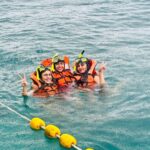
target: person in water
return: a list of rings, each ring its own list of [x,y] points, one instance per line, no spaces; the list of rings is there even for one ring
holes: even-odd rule
[[[93,85],[97,85],[96,84],[100,86],[101,87],[103,87],[105,85],[105,81],[104,76],[105,66],[104,64],[100,64],[98,73],[95,69],[96,65],[96,61],[94,60],[89,59],[85,57],[83,57],[83,55],[84,51],[82,51],[79,55],[77,59],[74,62],[73,69],[74,73],[73,74],[75,78],[76,85],[79,87],[93,87]]]
[[[73,83],[74,79],[73,75],[70,69],[69,62],[69,58],[66,56],[55,55],[52,59],[52,63],[51,67],[52,75],[53,79],[58,86],[59,90],[62,91],[67,88],[70,87],[71,84]]]
[[[30,91],[27,90],[27,81],[25,77],[22,80],[22,88],[23,86],[22,95],[25,96],[30,96],[30,95],[38,97],[48,97],[54,95],[58,93],[58,89],[56,84],[53,82],[52,78],[52,74],[50,70],[50,67],[45,67],[41,65],[40,65],[36,68],[36,72],[32,73],[31,76],[30,76],[33,82],[32,81],[32,86]]]

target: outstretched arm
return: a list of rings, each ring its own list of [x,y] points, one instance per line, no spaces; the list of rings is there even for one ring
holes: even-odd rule
[[[105,80],[104,76],[104,72],[106,68],[104,64],[100,64],[99,71],[97,76],[94,77],[96,78],[94,78],[96,83],[100,86],[100,88],[104,87],[105,83],[106,83]]]
[[[28,84],[26,79],[25,74],[21,79],[21,83],[23,88],[22,89],[22,94],[23,96],[27,96],[27,84]]]
[[[103,87],[104,86],[106,82],[104,76],[104,72],[106,68],[104,64],[100,64],[99,73],[99,83],[100,87]]]
[[[23,76],[21,80],[22,84],[22,88],[23,86],[22,91],[22,95],[25,96],[29,96],[33,95],[33,94],[35,90],[36,89],[33,89],[29,91],[27,90],[27,86],[28,84],[25,76],[24,74],[24,78]]]

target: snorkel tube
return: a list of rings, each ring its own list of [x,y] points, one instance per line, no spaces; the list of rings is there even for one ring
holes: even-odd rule
[[[85,51],[84,50],[78,55],[78,59],[82,58]]]

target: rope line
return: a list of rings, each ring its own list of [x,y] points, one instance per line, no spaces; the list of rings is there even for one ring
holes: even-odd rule
[[[1,105],[6,108],[12,112],[13,112],[19,116],[27,121],[31,122],[29,121],[32,121],[27,117],[19,113],[13,109],[6,105],[0,102]]]
[[[6,108],[12,112],[16,114],[25,120],[29,122],[32,120],[30,119],[24,115],[21,114],[8,106],[0,102],[0,106],[1,105]],[[72,143],[72,147],[76,149],[77,150],[83,150],[77,146],[73,144]],[[42,129],[45,130],[45,126],[41,126]],[[60,139],[60,135],[56,135],[58,139]]]

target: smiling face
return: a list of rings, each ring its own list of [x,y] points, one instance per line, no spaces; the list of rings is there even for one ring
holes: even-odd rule
[[[47,70],[43,72],[41,76],[41,78],[44,82],[50,84],[48,83],[52,83],[52,79],[51,72],[50,70]]]
[[[82,74],[86,72],[87,70],[87,64],[84,62],[80,62],[77,66],[77,71]]]
[[[59,62],[55,64],[55,68],[58,72],[62,72],[64,70],[65,66],[64,62],[62,61]]]

